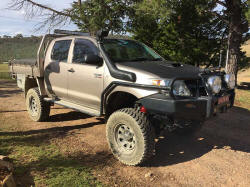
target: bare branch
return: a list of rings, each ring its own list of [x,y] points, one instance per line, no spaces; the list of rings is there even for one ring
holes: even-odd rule
[[[27,9],[32,8],[32,9],[36,8],[40,8],[42,10],[47,10],[53,12],[58,15],[69,17],[71,17],[70,12],[65,10],[61,11],[56,10],[48,6],[38,3],[35,2],[31,0],[12,0],[12,2],[9,7],[9,9],[19,10],[23,9]]]
[[[68,23],[70,23],[72,15],[71,14],[71,9],[65,9],[61,11],[59,11],[50,7],[50,6],[38,3],[33,0],[12,0],[11,4],[9,5],[9,9],[20,11],[18,10],[25,10],[27,19],[28,18],[32,18],[35,16],[37,16],[45,20],[43,21],[37,25],[35,30],[37,31],[47,26],[48,26],[48,30],[49,30],[57,26],[63,26],[67,24]]]

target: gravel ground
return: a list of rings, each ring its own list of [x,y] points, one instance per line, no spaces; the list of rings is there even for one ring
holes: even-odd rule
[[[192,137],[184,137],[166,133],[159,139],[156,145],[156,155],[151,161],[143,167],[134,167],[124,166],[113,157],[106,142],[105,131],[105,125],[102,118],[93,118],[77,112],[57,106],[54,106],[51,112],[50,122],[36,123],[30,120],[26,111],[24,98],[22,92],[16,88],[15,82],[1,80],[0,83],[0,123],[2,131],[0,134],[10,134],[22,131],[27,134],[46,133],[50,132],[51,134],[46,141],[56,144],[62,153],[71,157],[78,157],[82,164],[93,168],[93,173],[98,180],[109,186],[250,186],[250,111],[240,107],[235,107],[226,113],[218,115],[217,117],[205,123],[202,130]],[[35,173],[31,173],[27,177],[34,177]]]

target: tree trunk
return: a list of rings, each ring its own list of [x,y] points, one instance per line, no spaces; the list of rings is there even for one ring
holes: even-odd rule
[[[238,65],[240,57],[240,51],[241,39],[241,35],[238,34],[230,29],[229,32],[230,32],[228,38],[228,61],[226,67],[226,73],[230,73],[235,75],[237,78],[238,66]]]
[[[242,21],[241,16],[242,12],[241,5],[241,0],[225,0],[226,4],[227,10],[229,17],[229,27],[228,46],[228,59],[226,69],[226,73],[231,73],[235,75],[237,77],[238,65],[240,57],[240,49],[242,38]]]

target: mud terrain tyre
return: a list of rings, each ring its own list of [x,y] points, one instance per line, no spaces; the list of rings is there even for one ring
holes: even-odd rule
[[[108,143],[111,150],[114,155],[118,160],[127,165],[133,166],[140,165],[153,156],[155,143],[154,140],[154,131],[147,118],[145,114],[133,108],[125,108],[115,112],[109,117],[106,128],[106,134]]]
[[[26,104],[27,110],[29,114],[30,117],[33,121],[40,122],[48,120],[50,112],[50,104],[47,102],[43,101],[43,100],[39,92],[39,89],[37,88],[33,88],[29,90],[26,96]]]

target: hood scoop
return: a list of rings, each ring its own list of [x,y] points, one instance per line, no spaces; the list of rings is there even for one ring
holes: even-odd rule
[[[180,63],[172,63],[172,66],[175,67],[181,67],[184,66]]]
[[[163,62],[159,62],[159,65],[166,67],[173,68],[181,67],[184,66],[180,63],[175,63]]]

